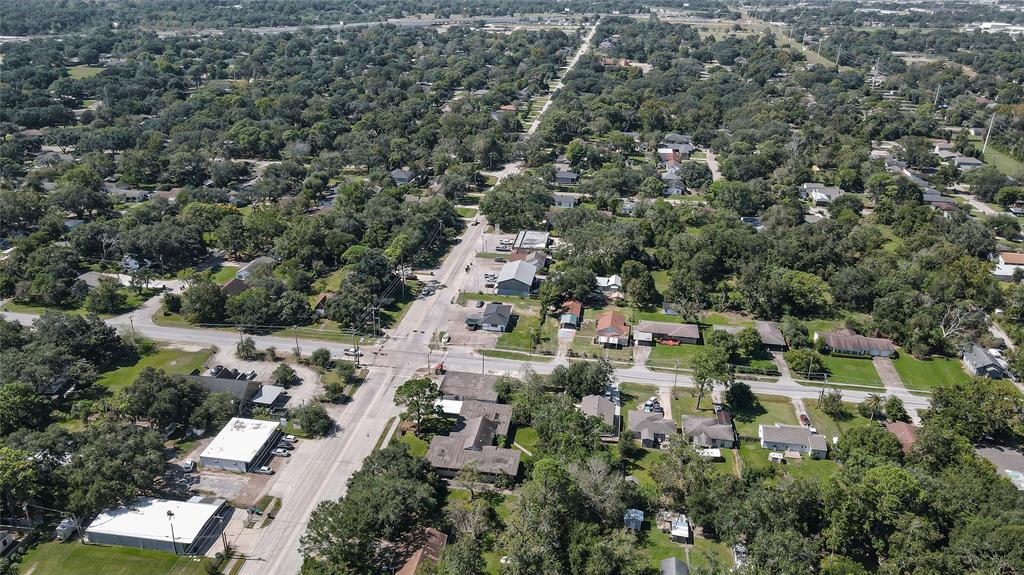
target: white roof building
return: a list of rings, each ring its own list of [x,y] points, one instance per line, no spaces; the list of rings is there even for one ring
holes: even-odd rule
[[[212,542],[221,522],[220,512],[224,506],[224,500],[199,497],[195,497],[188,501],[178,501],[148,498],[137,499],[128,505],[105,510],[96,517],[85,531],[86,540],[93,543],[184,553],[196,553]]]
[[[277,421],[267,421],[239,418],[231,419],[201,454],[200,459],[203,466],[208,468],[242,472],[247,472],[267,454],[276,444],[279,434]]]

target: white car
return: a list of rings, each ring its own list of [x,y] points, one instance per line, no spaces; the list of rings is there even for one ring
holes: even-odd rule
[[[289,450],[282,448],[277,448],[272,451],[273,456],[284,457],[290,457],[291,454]]]
[[[343,353],[347,356],[358,357],[364,355],[360,351],[358,347],[351,347],[345,349]]]
[[[253,471],[254,473],[267,475],[273,475],[274,473],[273,469],[268,466],[262,466]]]
[[[292,443],[297,443],[298,440],[297,440],[296,436],[292,435],[285,435],[282,440]]]
[[[197,465],[195,461],[191,459],[189,459],[182,462],[182,467],[185,473],[194,473],[197,469]]]

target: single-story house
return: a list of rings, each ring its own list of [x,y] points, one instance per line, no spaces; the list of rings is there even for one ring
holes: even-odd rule
[[[620,292],[622,289],[622,280],[618,273],[607,277],[601,276],[596,276],[595,281],[598,291],[605,294],[612,294]]]
[[[395,183],[400,185],[403,184],[410,184],[414,182],[416,178],[416,172],[408,169],[395,169],[390,172],[390,176]]]
[[[662,414],[654,412],[645,412],[639,408],[628,412],[628,427],[629,431],[636,433],[640,436],[641,445],[646,448],[651,448],[659,446],[666,439],[676,433],[676,425],[672,420],[664,418]]]
[[[748,225],[752,227],[757,231],[761,231],[765,229],[765,226],[762,219],[760,217],[748,216],[743,216],[739,218],[741,222]]]
[[[106,509],[93,520],[85,531],[85,539],[90,543],[171,552],[178,554],[193,554],[202,555],[216,539],[216,535],[223,527],[225,515],[225,500],[196,496],[187,501],[146,498],[136,499],[123,506]]]
[[[485,306],[481,319],[480,326],[483,330],[488,331],[503,332],[508,331],[512,318],[513,307],[508,304],[490,302]]]
[[[762,344],[771,351],[784,351],[787,347],[787,343],[782,333],[778,322],[770,321],[756,321],[755,326],[761,338]]]
[[[688,344],[698,344],[701,338],[699,327],[694,324],[683,324],[646,320],[639,322],[636,328],[635,338],[639,345],[654,345],[656,341],[665,340]]]
[[[670,557],[660,561],[660,575],[689,575],[689,569],[687,563],[675,557]]]
[[[718,414],[726,414],[722,417],[717,415],[708,417],[690,416],[684,415],[681,420],[681,424],[684,435],[692,439],[695,447],[702,448],[733,448],[737,442],[736,432],[732,424],[731,418],[726,411],[722,411]]]
[[[317,297],[313,306],[313,311],[317,317],[324,317],[326,314],[327,300],[334,294],[330,292],[322,292]]]
[[[110,189],[108,192],[122,202],[127,203],[137,203],[145,201],[150,198],[151,192],[146,190],[134,189]]]
[[[496,282],[495,293],[498,295],[508,295],[529,296],[532,290],[537,270],[535,265],[522,261],[506,262],[499,272]]]
[[[961,155],[957,155],[952,160],[955,166],[962,171],[970,171],[982,167],[985,163],[981,160],[973,157]]]
[[[435,435],[428,446],[426,458],[441,477],[455,478],[461,470],[471,465],[487,480],[492,481],[502,476],[514,476],[518,474],[520,451],[516,449],[509,449],[493,445],[498,427],[497,423],[484,416],[466,420],[463,429],[445,436]]]
[[[692,144],[692,136],[688,134],[669,133],[662,138],[662,142],[669,144]]]
[[[582,303],[575,300],[566,301],[562,306],[562,313],[559,322],[561,328],[574,329],[579,329],[582,318]]]
[[[453,400],[475,400],[491,402],[497,402],[499,396],[494,386],[499,376],[495,375],[455,371],[447,371],[442,378],[439,389],[442,399]]]
[[[507,260],[511,262],[516,261],[524,261],[533,265],[539,270],[545,266],[547,262],[547,256],[545,252],[541,251],[528,251],[524,252],[513,252],[507,256]]]
[[[641,510],[631,508],[626,510],[624,514],[624,528],[637,532],[641,529],[644,517],[644,512]]]
[[[816,332],[814,336],[815,340],[822,339],[828,351],[833,353],[877,357],[892,357],[896,355],[895,345],[888,339],[860,336],[849,330],[844,329],[839,331],[820,333]]]
[[[464,429],[471,422],[479,418],[483,418],[492,423],[495,436],[507,436],[511,425],[513,406],[506,404],[469,399],[459,402],[459,409],[456,414],[462,419],[459,430]]]
[[[971,375],[993,379],[1002,379],[1006,377],[1006,371],[1002,363],[987,350],[977,344],[972,344],[971,347],[964,351],[962,359],[965,368]]]
[[[692,542],[692,532],[688,518],[684,515],[680,514],[671,522],[670,535],[673,542],[688,544]]]
[[[844,193],[839,187],[824,187],[811,190],[809,194],[811,200],[817,205],[825,205],[830,204]]]
[[[253,273],[262,268],[275,266],[277,264],[277,260],[269,256],[261,256],[246,264],[236,271],[235,278],[242,280],[247,280]]]
[[[819,434],[811,433],[808,427],[797,425],[776,424],[770,426],[764,425],[759,425],[758,432],[761,447],[774,451],[794,451],[810,455],[814,459],[824,458],[827,454],[827,442],[825,437]]]
[[[114,281],[121,286],[129,285],[131,277],[121,274],[113,274],[90,271],[80,275],[75,279],[82,281],[90,288],[95,288],[99,286],[101,278],[106,278]]]
[[[1011,280],[1016,270],[1024,268],[1024,253],[1010,252],[998,252],[997,257],[996,266],[992,273],[997,279],[1004,280]]]
[[[532,251],[541,251],[546,250],[550,239],[550,235],[547,231],[531,230],[522,230],[517,235],[512,246],[512,250],[521,253]]]
[[[394,575],[415,575],[421,564],[427,561],[431,562],[435,564],[439,562],[443,551],[447,543],[448,535],[434,528],[429,527],[423,530],[421,539],[423,542],[422,546],[418,549],[408,558],[404,564]]]
[[[589,395],[582,398],[580,409],[586,415],[598,418],[609,428],[615,433],[615,404],[603,395]]]
[[[885,424],[886,429],[897,437],[902,447],[903,453],[909,453],[916,440],[917,428],[912,424],[904,422],[894,421]]]
[[[558,193],[553,194],[554,202],[554,206],[557,208],[572,208],[576,206],[578,197],[572,194]]]
[[[247,290],[250,286],[244,279],[240,279],[236,277],[222,284],[221,291],[228,296],[236,296]]]
[[[576,172],[565,170],[557,170],[555,173],[555,183],[559,185],[574,185],[578,184],[579,176]]]
[[[601,313],[596,318],[596,330],[594,343],[608,347],[624,347],[630,345],[630,328],[625,322],[625,318],[617,312],[609,310]]]

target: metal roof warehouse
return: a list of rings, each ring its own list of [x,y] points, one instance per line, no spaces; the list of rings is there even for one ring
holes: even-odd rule
[[[128,505],[105,510],[94,519],[86,530],[86,539],[91,543],[113,545],[179,553],[199,553],[212,542],[224,519],[221,514],[225,502],[221,499],[194,497],[188,501],[178,501],[148,498],[137,499]]]
[[[200,459],[204,468],[220,469],[241,472],[251,471],[253,466],[259,462],[275,445],[279,437],[278,422],[238,418],[231,419],[202,453]]]

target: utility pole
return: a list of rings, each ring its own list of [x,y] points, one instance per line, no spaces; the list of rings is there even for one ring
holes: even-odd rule
[[[937,107],[939,96],[942,85],[941,83],[937,86],[933,102],[933,109],[934,111]]]
[[[837,72],[840,68],[840,61],[842,48],[841,44],[840,46],[839,44],[836,59]]]
[[[673,388],[677,387],[678,373],[678,365],[679,365],[678,361],[676,361],[674,366],[673,375]]]
[[[297,336],[297,330],[296,332],[298,326],[293,325],[293,333],[295,340],[295,344],[296,362],[301,358],[301,352],[299,342]]]
[[[997,114],[994,111],[991,117],[989,125],[986,134],[985,140],[983,146],[982,153],[984,157],[994,124],[994,120]]]

